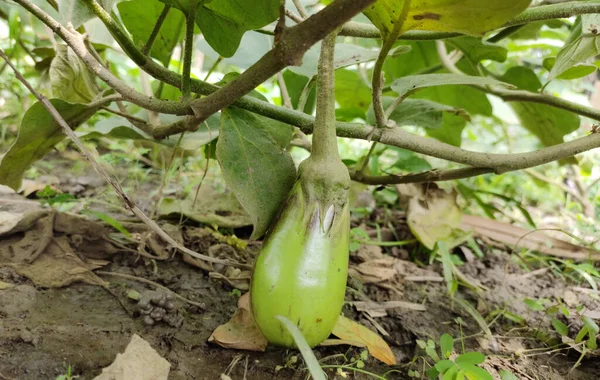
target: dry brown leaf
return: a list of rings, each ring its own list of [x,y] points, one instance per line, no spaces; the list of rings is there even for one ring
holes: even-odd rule
[[[535,232],[509,224],[476,216],[468,215],[464,215],[462,220],[461,227],[464,231],[472,230],[478,235],[492,239],[517,249],[525,248],[537,251],[548,255],[579,260],[600,260],[600,254],[591,250],[550,236],[543,231]],[[518,247],[514,246],[518,243]]]
[[[46,246],[44,251],[33,263],[29,263],[26,259],[28,257],[27,252],[20,251],[25,254],[25,257],[16,255],[10,258],[6,257],[0,249],[0,258],[3,264],[14,269],[17,273],[28,278],[34,282],[37,286],[54,288],[66,286],[79,281],[94,285],[106,286],[107,283],[94,274],[91,267],[80,259],[72,250],[66,236],[54,237],[51,242]],[[91,265],[96,268],[97,263]]]
[[[402,301],[373,302],[356,301],[352,303],[358,311],[381,310],[385,310],[389,309],[398,308],[406,310],[419,311],[426,311],[426,307],[424,305],[410,302]]]
[[[379,335],[356,322],[343,316],[340,316],[332,332],[332,334],[345,341],[359,342],[363,342],[372,356],[388,365],[392,365],[396,364],[396,359],[389,346]]]
[[[372,283],[376,283],[388,280],[394,277],[398,273],[394,265],[394,264],[397,259],[388,256],[381,259],[372,260],[362,263],[357,266],[351,268],[351,274],[356,275],[360,279],[363,284]]]
[[[149,343],[137,335],[134,334],[124,353],[118,354],[114,362],[109,366],[103,369],[102,373],[98,376],[93,380],[168,380],[170,369],[170,363],[162,357],[151,347]]]
[[[358,347],[366,347],[366,344],[363,342],[349,340],[339,339],[327,339],[321,343],[320,346],[329,346],[344,345],[348,345]]]
[[[264,352],[267,346],[267,341],[258,328],[250,310],[249,299],[249,293],[245,293],[238,301],[238,308],[232,317],[227,323],[220,326],[212,333],[208,340],[225,348],[237,349]]]

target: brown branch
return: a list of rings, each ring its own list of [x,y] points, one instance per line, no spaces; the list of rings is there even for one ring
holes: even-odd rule
[[[230,83],[204,98],[193,101],[191,106],[197,118],[203,121],[211,115],[232,104],[241,97],[247,94],[259,85],[284,68],[291,65],[300,65],[305,52],[313,45],[322,39],[331,32],[342,25],[369,5],[375,2],[375,0],[334,0],[331,4],[302,22],[283,31],[279,41],[272,50],[267,53],[258,61]]]
[[[50,101],[45,97],[38,93],[19,71],[10,61],[2,49],[0,49],[0,57],[4,59],[15,74],[16,78],[35,96],[60,126],[65,134],[70,138],[80,151],[83,156],[89,161],[93,168],[97,171],[122,199],[126,208],[132,212],[154,232],[166,242],[180,251],[191,256],[211,263],[235,266],[243,268],[252,268],[249,265],[211,257],[197,253],[185,247],[176,241],[165,232],[134,203],[124,191],[118,182],[114,179],[108,173],[95,159]]]
[[[472,177],[494,172],[494,169],[490,168],[484,168],[468,167],[466,168],[448,170],[434,170],[418,173],[403,175],[369,176],[357,171],[351,174],[351,179],[354,181],[370,185],[388,185],[414,183],[433,182],[453,180]]]

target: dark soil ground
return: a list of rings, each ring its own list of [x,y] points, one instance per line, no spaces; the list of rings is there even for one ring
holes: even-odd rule
[[[222,348],[207,341],[213,329],[229,320],[235,310],[239,295],[230,284],[182,260],[180,254],[161,261],[151,261],[121,248],[108,255],[95,251],[96,258],[106,260],[100,270],[130,275],[156,282],[203,306],[195,306],[175,300],[175,314],[183,323],[146,325],[135,301],[127,296],[134,290],[143,295],[155,288],[139,281],[114,276],[98,275],[110,284],[109,289],[80,282],[57,288],[40,287],[7,265],[8,257],[0,255],[0,281],[15,286],[0,290],[0,379],[39,380],[57,378],[70,365],[78,379],[92,379],[114,360],[116,355],[124,350],[134,333],[140,335],[171,364],[170,379],[227,379],[226,375],[235,380],[303,379],[308,376],[296,351],[269,347],[265,353],[248,352]],[[352,255],[352,269],[372,255],[391,261],[397,273],[391,277],[366,281],[357,274],[350,279],[347,300],[406,301],[425,305],[427,310],[388,309],[386,316],[372,318],[356,310],[349,304],[344,307],[344,314],[372,329],[389,334],[385,337],[399,364],[390,368],[370,357],[363,369],[381,376],[388,371],[387,379],[408,379],[408,369],[422,371],[424,352],[416,343],[416,339],[437,341],[443,332],[462,339],[466,351],[480,351],[489,356],[484,367],[500,379],[497,370],[508,369],[519,379],[600,379],[600,360],[591,352],[574,368],[581,353],[569,347],[553,345],[561,341],[550,325],[551,317],[542,311],[534,311],[523,303],[526,298],[561,299],[572,307],[582,304],[593,310],[598,310],[598,301],[577,290],[578,284],[567,283],[548,270],[532,272],[524,269],[504,250],[484,248],[485,258],[468,260],[460,269],[466,276],[487,289],[477,294],[461,287],[457,295],[471,304],[488,322],[492,335],[486,334],[472,316],[449,298],[440,265],[419,266],[408,260],[426,259],[395,248],[381,250],[364,247]],[[316,356],[324,359],[323,364],[348,364],[362,349],[345,346],[317,347]],[[211,247],[221,243],[196,226],[182,227],[185,244],[206,255]],[[37,206],[20,196],[3,194],[0,203],[0,210],[13,212]],[[235,250],[251,264],[259,244],[250,244],[246,250]],[[368,374],[345,371],[347,378],[370,379]],[[406,230],[400,213],[392,223],[398,231]],[[25,231],[1,239],[26,239]],[[498,311],[508,311],[522,319],[498,316]],[[329,372],[330,378],[344,378],[339,374]],[[55,238],[69,233],[54,231]],[[574,330],[577,323],[565,320]],[[454,345],[457,351],[462,351],[461,343]],[[139,192],[137,198],[143,198],[145,193]],[[62,185],[70,183],[61,178]]]

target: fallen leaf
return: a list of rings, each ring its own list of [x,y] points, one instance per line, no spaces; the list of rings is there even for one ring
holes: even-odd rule
[[[368,261],[352,267],[350,270],[351,274],[355,275],[360,279],[363,284],[383,282],[392,278],[398,273],[394,266],[395,258],[387,256],[383,258]]]
[[[332,332],[332,334],[346,341],[361,342],[365,345],[372,356],[388,365],[392,365],[396,364],[396,359],[389,346],[379,335],[356,322],[343,316],[340,316]]]
[[[208,340],[210,342],[215,343],[225,348],[264,352],[267,346],[267,341],[258,328],[255,322],[253,315],[250,310],[249,299],[249,293],[245,293],[238,301],[238,308],[232,317],[227,323],[220,326],[212,333]]]
[[[437,241],[444,240],[450,242],[456,239],[455,235],[460,225],[462,213],[456,202],[457,192],[452,192],[448,193],[442,189],[436,188],[429,188],[422,192],[421,196],[413,196],[408,199],[407,214],[407,223],[414,236],[426,247],[430,249],[434,248]]]
[[[0,211],[0,237],[9,235],[15,233],[29,230],[38,220],[48,214],[48,210],[38,210],[25,213],[20,213]]]
[[[220,193],[209,186],[202,186],[196,203],[194,205],[194,200],[195,194],[192,193],[190,197],[182,200],[171,198],[164,198],[159,207],[159,213],[161,217],[174,217],[178,219],[182,215],[194,221],[210,226],[216,225],[225,228],[237,228],[252,225],[252,221],[232,193]]]
[[[481,217],[469,215],[464,215],[461,224],[461,228],[466,231],[472,230],[479,236],[486,237],[517,249],[528,249],[537,251],[551,256],[567,258],[578,260],[600,260],[600,254],[590,249],[573,244],[567,242],[550,236],[543,231],[537,231],[532,233],[533,230],[524,229],[513,225]]]
[[[109,366],[103,369],[102,373],[93,380],[167,380],[170,372],[170,363],[162,357],[151,347],[149,343],[137,335],[134,334],[124,353],[118,354],[114,362]]]
[[[327,339],[321,343],[320,346],[328,346],[345,345],[349,345],[357,347],[366,347],[366,344],[362,342],[349,340],[339,339]]]
[[[406,310],[419,311],[426,311],[426,307],[424,305],[410,302],[402,301],[373,302],[356,301],[352,303],[358,311],[379,310],[385,310],[389,309],[398,308]]]

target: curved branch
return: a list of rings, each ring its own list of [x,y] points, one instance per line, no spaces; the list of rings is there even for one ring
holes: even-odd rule
[[[302,59],[306,51],[312,46],[360,12],[367,6],[375,2],[375,0],[335,0],[322,10],[298,24],[283,31],[277,44],[259,60],[230,83],[204,98],[193,101],[191,106],[197,118],[203,121],[211,115],[232,104],[239,98],[247,94],[279,71],[290,65],[298,65],[302,63]]]
[[[124,83],[99,62],[96,59],[86,48],[84,37],[74,30],[66,28],[29,0],[14,0],[43,22],[54,32],[60,36],[86,65],[88,68],[109,86],[122,95],[124,99],[146,109],[158,112],[181,115],[189,113],[189,105],[179,103],[150,97],[138,92]]]
[[[498,173],[531,167],[575,155],[585,151],[600,147],[600,132],[576,140],[524,154],[495,154],[472,152],[434,140],[411,134],[398,127],[378,129],[361,123],[337,122],[337,136],[375,141],[450,161],[481,168],[492,168]],[[299,127],[304,133],[311,133],[315,118],[300,111],[286,109],[248,96],[242,96],[232,104],[252,112]],[[85,49],[80,36],[69,31],[28,0],[15,0],[51,28],[72,47],[78,47],[78,52],[94,65],[94,71],[108,76],[106,81],[110,86],[115,80],[117,89],[123,90],[123,83],[104,68]],[[565,109],[600,121],[600,111],[551,96],[519,91],[493,90],[492,94],[499,96],[508,101],[517,100],[542,103]],[[157,79],[179,88],[181,81],[181,75],[171,71],[148,59],[134,46],[132,50],[125,48],[123,44],[130,40],[124,35],[120,38],[114,34],[117,41],[137,64],[144,70]],[[129,87],[125,86],[123,97],[140,106],[138,94],[155,102],[166,103],[173,107],[172,112],[162,110],[158,112],[181,114],[189,113],[189,108],[184,110],[185,105],[175,102],[162,101],[136,93],[136,97],[132,101]],[[216,92],[219,87],[193,78],[191,85],[193,92],[206,95]],[[181,132],[181,125],[174,132],[165,128],[161,130],[160,134],[154,133],[156,139]],[[315,15],[295,27],[296,28],[315,17]],[[139,56],[135,57],[129,54],[138,52]],[[152,103],[151,106],[157,106],[157,103]]]
[[[438,170],[436,169],[424,172],[405,175],[369,176],[357,171],[358,172],[351,173],[351,179],[354,181],[370,185],[388,185],[414,183],[433,182],[453,180],[477,176],[488,173],[493,173],[494,169],[488,168],[466,167],[468,168],[463,168],[448,170]]]
[[[586,14],[600,13],[600,3],[594,2],[573,1],[564,3],[533,7],[526,10],[514,18],[503,25],[503,27],[508,27],[526,24],[531,22],[562,18],[566,18]],[[339,35],[366,38],[381,38],[380,32],[374,25],[370,24],[355,22],[348,22],[341,31]],[[463,35],[459,33],[411,31],[399,37],[403,40],[430,40],[450,38]]]

